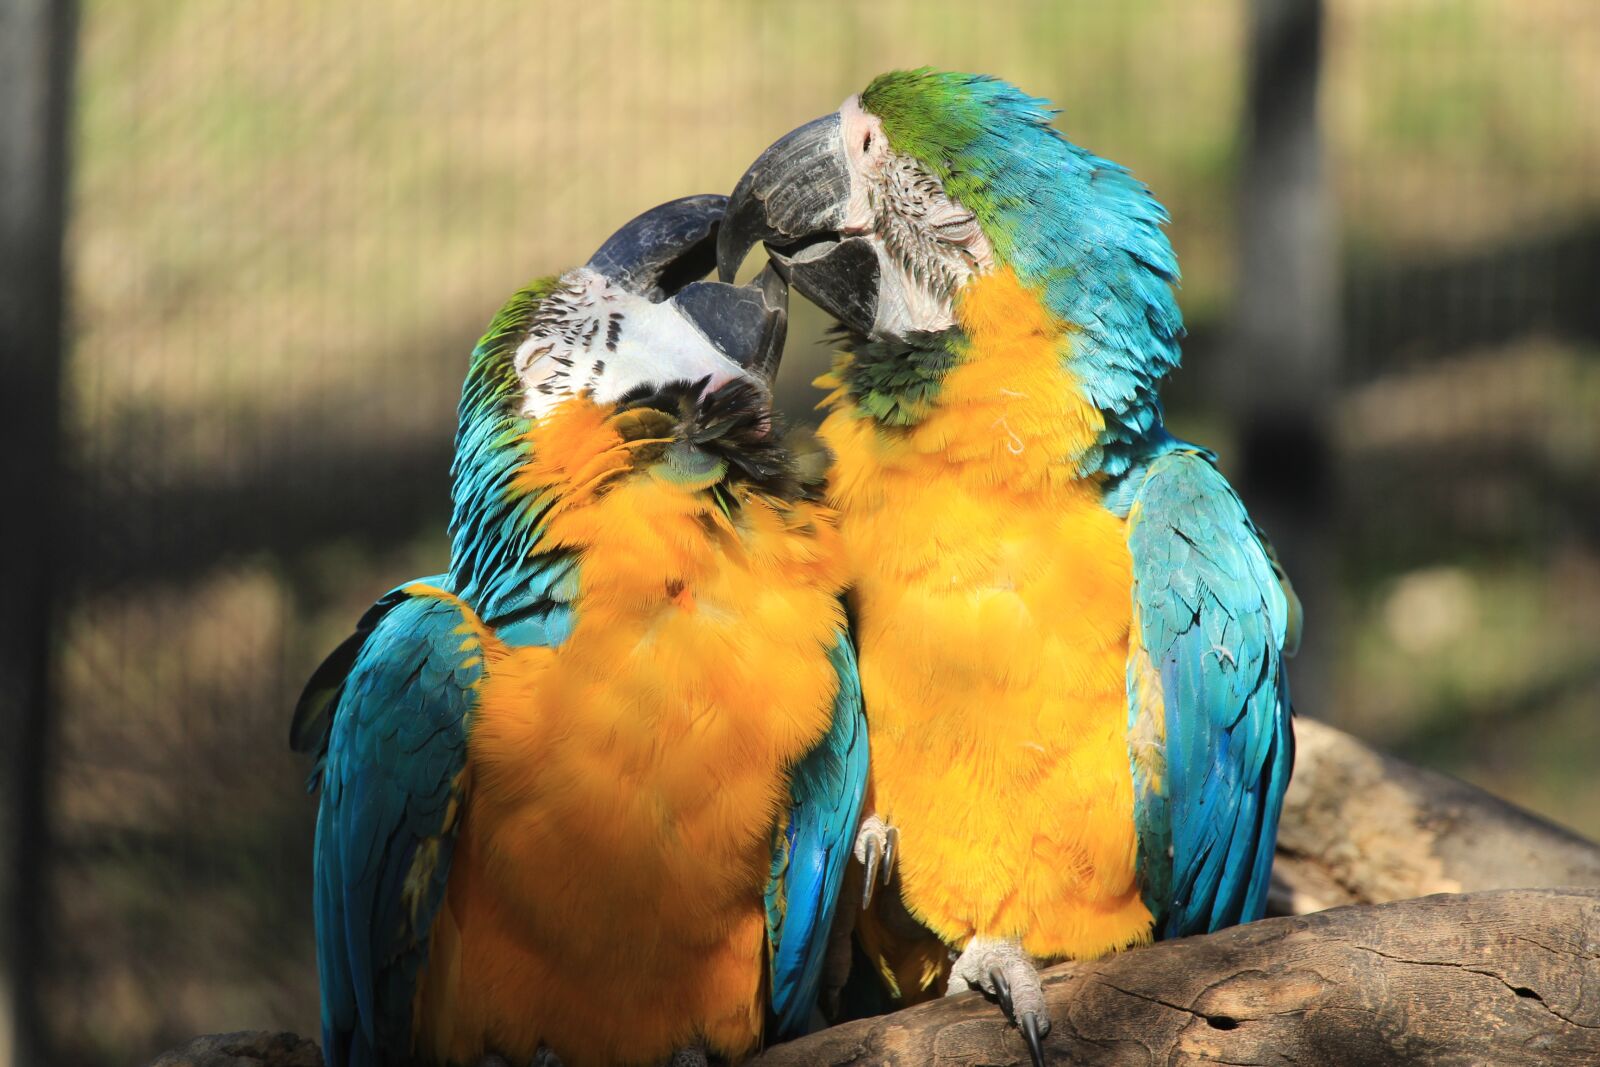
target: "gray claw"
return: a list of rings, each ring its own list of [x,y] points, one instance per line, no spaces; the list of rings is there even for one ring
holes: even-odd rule
[[[988,971],[988,976],[1000,1005],[1008,1018],[1013,1017],[1013,1007],[1009,982],[1004,973],[999,967],[991,967]]]
[[[1040,977],[1034,962],[1017,940],[972,938],[953,961],[946,995],[955,995],[967,989],[977,990],[995,998],[1011,1021],[1017,1024],[1027,1042],[1035,1067],[1042,1067],[1044,1062],[1042,1042],[1051,1026]]]
[[[1050,1031],[1048,1020],[1041,1025],[1038,1015],[1033,1012],[1025,1012],[1021,1017],[1018,1025],[1028,1045],[1030,1054],[1034,1067],[1044,1067],[1045,1063],[1042,1040]]]
[[[866,853],[865,868],[865,874],[863,882],[862,905],[863,910],[870,905],[877,882],[877,875],[880,861],[878,852],[869,846]]]
[[[864,910],[870,905],[881,874],[881,884],[887,886],[892,880],[894,863],[898,842],[898,829],[888,825],[874,813],[862,820],[853,848],[853,855],[864,866],[864,874],[861,905]]]

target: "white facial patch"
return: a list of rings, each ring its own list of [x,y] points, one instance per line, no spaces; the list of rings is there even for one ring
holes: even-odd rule
[[[560,287],[543,300],[528,336],[517,348],[513,361],[524,388],[523,416],[539,419],[571,396],[587,394],[598,403],[611,403],[639,385],[656,386],[679,380],[693,382],[708,378],[707,391],[715,390],[733,379],[752,376],[715,347],[669,300],[658,304],[616,286],[594,270],[579,268],[563,276]]]
[[[880,119],[861,108],[859,94],[849,97],[838,111],[851,183],[849,203],[841,233],[867,237],[877,254],[881,282],[873,332],[878,335],[902,335],[914,331],[941,331],[954,325],[953,298],[971,277],[993,268],[993,249],[973,214],[946,193],[939,179],[917,161],[891,150]]]

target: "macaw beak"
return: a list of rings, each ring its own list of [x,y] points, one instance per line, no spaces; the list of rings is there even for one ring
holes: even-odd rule
[[[782,357],[786,335],[788,285],[770,263],[747,285],[739,287],[722,282],[700,281],[690,284],[671,298],[683,314],[728,358],[761,378],[769,387],[775,378]]]
[[[714,267],[717,234],[729,200],[717,194],[701,194],[666,202],[639,215],[614,232],[585,265],[619,287],[658,304],[690,282],[705,276]]]
[[[717,241],[717,262],[721,278],[731,279],[755,244],[764,242],[773,268],[797,290],[841,322],[859,333],[870,334],[875,323],[879,283],[877,254],[867,238],[842,233],[851,196],[851,177],[838,113],[802,125],[766,149],[739,180],[730,199]]]
[[[769,265],[751,283],[741,287],[721,282],[701,281],[715,266],[718,235],[726,214],[727,197],[705,194],[674,200],[643,213],[615,232],[586,264],[619,287],[657,303],[670,303],[729,359],[771,384],[781,359],[786,332],[788,285]]]

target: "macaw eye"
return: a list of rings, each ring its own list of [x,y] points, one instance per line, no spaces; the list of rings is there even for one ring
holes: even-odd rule
[[[872,143],[872,135],[870,131],[865,134],[862,145],[862,150],[864,154],[870,150]]]

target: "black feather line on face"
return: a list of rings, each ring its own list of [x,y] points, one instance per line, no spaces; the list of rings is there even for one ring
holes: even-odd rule
[[[727,473],[719,485],[741,484],[782,500],[819,499],[823,486],[801,476],[780,419],[772,412],[769,394],[752,382],[737,379],[707,394],[708,378],[693,382],[681,380],[658,385],[641,385],[627,392],[616,402],[616,411],[647,408],[665,413],[676,419],[676,439],[727,463]]]

